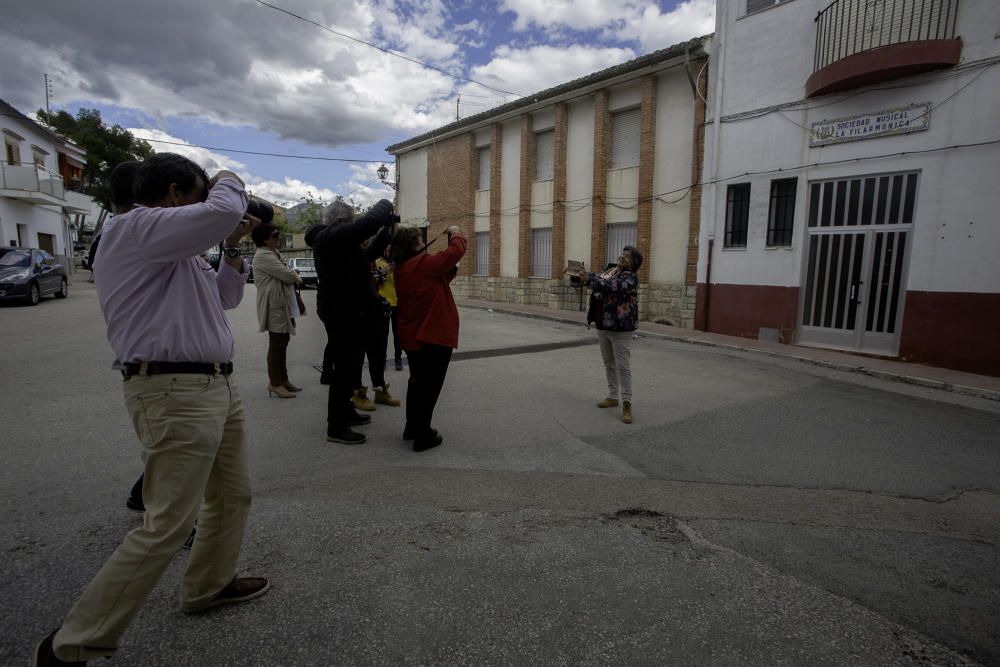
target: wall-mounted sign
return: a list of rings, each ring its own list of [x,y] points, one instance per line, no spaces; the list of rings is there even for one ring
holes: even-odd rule
[[[810,146],[815,147],[927,130],[929,126],[929,116],[932,103],[923,103],[883,111],[861,114],[845,118],[820,121],[810,124]]]

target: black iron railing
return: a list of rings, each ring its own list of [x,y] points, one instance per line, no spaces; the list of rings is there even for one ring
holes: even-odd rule
[[[959,0],[835,0],[816,16],[817,33],[813,71],[819,70],[845,57],[880,47],[926,40],[949,39],[954,38]]]

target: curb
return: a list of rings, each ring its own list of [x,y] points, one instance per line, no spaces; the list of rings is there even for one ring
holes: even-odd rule
[[[960,395],[1000,402],[1000,391],[930,379],[871,368],[865,366],[811,358],[789,353],[785,353],[720,342],[690,338],[673,334],[647,331],[640,328],[638,332],[643,336],[735,351],[758,354],[790,360],[822,367],[864,375],[878,379],[954,393]],[[490,306],[476,304],[458,303],[459,307],[543,320],[572,324],[584,324],[576,319],[554,314],[528,312],[507,308],[502,305]]]

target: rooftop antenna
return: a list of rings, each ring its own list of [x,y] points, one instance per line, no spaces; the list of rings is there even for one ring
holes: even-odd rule
[[[50,116],[50,99],[52,95],[52,84],[46,72],[44,75],[45,85],[45,98],[46,114]]]

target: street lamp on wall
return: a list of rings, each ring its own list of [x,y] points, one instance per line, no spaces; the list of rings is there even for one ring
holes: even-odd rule
[[[396,185],[386,180],[388,176],[389,170],[384,163],[376,170],[377,176],[382,183],[387,186],[396,191]]]

